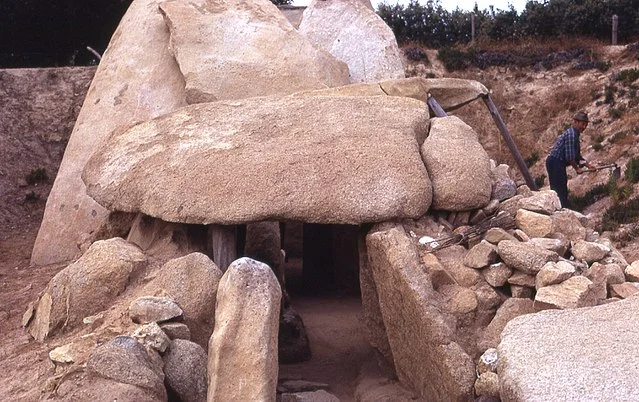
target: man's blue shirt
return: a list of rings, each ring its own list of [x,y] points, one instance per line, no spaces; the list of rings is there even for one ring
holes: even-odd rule
[[[581,159],[580,150],[580,134],[578,130],[571,126],[562,134],[558,138],[550,152],[549,155],[563,162],[567,165],[570,161],[574,161],[578,163]]]

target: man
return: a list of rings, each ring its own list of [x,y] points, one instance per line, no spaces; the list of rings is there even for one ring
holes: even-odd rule
[[[546,160],[546,168],[550,184],[550,188],[558,194],[562,207],[568,208],[568,192],[566,166],[571,165],[578,175],[584,172],[584,167],[592,170],[595,166],[582,159],[580,152],[580,133],[585,130],[589,122],[587,113],[580,111],[573,116],[573,124],[564,133],[559,136],[551,150]]]

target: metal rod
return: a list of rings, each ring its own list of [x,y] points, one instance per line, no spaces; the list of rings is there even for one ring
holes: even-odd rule
[[[448,116],[447,114],[441,106],[434,98],[429,92],[427,98],[427,103],[431,110],[432,110],[436,117],[444,117]]]
[[[497,108],[488,94],[482,97],[484,102],[487,106],[500,132],[511,152],[519,169],[523,176],[529,188],[534,191],[537,190],[537,187],[511,135],[501,117]]]

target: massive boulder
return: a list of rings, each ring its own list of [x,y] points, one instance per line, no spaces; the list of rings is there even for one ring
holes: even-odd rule
[[[134,0],[114,34],[97,70],[77,120],[57,176],[47,202],[45,212],[32,254],[31,263],[39,265],[71,260],[78,257],[90,243],[94,234],[106,223],[108,212],[85,193],[85,186],[80,177],[86,162],[101,142],[114,131],[124,131],[135,124],[164,114],[186,104],[184,92],[184,82],[177,65],[168,48],[169,34],[158,8],[159,0]]]
[[[542,400],[602,400],[629,401],[635,399],[639,391],[637,379],[637,364],[639,327],[635,324],[639,318],[639,298],[633,297],[627,300],[595,307],[561,311],[554,310],[518,317],[507,324],[500,342],[498,372],[500,380],[501,399],[505,401]]]
[[[37,340],[42,341],[48,336],[65,327],[72,327],[82,322],[83,318],[108,308],[114,300],[125,288],[131,274],[146,262],[146,257],[136,246],[120,238],[115,238],[107,240],[95,242],[81,258],[61,271],[53,277],[40,297],[36,309],[35,317],[29,327],[29,333]]]
[[[297,91],[345,85],[349,83],[348,67],[328,53],[313,46],[310,41],[297,32],[282,13],[269,0],[201,0],[192,2],[174,1],[163,2],[160,6],[171,32],[171,48],[185,78],[187,102],[191,104],[226,99],[235,99],[274,94],[289,94]]]
[[[330,1],[314,0],[304,12],[299,28],[300,33],[307,37],[315,46],[328,52],[348,65],[352,83],[379,81],[387,79],[403,78],[405,74],[399,49],[394,33],[374,11],[360,0],[334,0]]]
[[[375,222],[397,217],[417,217],[423,215],[431,204],[431,188],[427,173],[419,154],[418,138],[428,123],[424,103],[410,98],[382,96],[374,97],[317,96],[313,97],[269,97],[191,105],[169,115],[141,124],[118,136],[113,137],[89,160],[83,176],[91,196],[108,209],[141,212],[167,221],[200,224],[235,224],[266,220],[294,220],[326,224]]]
[[[480,143],[474,130],[457,117],[436,118],[432,119],[429,135],[421,147],[422,156],[432,182],[433,190],[432,208],[453,211],[463,211],[475,209],[486,206],[490,200],[492,189],[490,162],[488,155]]]

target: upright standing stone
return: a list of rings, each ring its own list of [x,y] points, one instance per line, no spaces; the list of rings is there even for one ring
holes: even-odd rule
[[[374,11],[359,0],[335,0],[329,1],[315,0],[305,10],[298,30],[305,36],[317,47],[330,53],[348,66],[352,83],[380,81],[390,79],[404,78],[405,74],[399,49],[394,33]]]
[[[278,375],[278,349],[277,344],[281,289],[273,272],[267,265],[248,258],[240,258],[232,263],[221,279],[218,291],[215,318],[215,328],[209,342],[208,379],[208,401],[275,401]]]
[[[124,131],[135,124],[164,114],[185,105],[184,82],[178,67],[168,49],[169,34],[158,8],[159,0],[134,0],[114,34],[97,70],[75,125],[57,176],[48,199],[44,215],[31,257],[31,264],[42,265],[71,260],[78,257],[87,245],[91,243],[92,237],[106,222],[108,211],[88,196],[80,176],[86,162],[100,143],[114,131]]]

